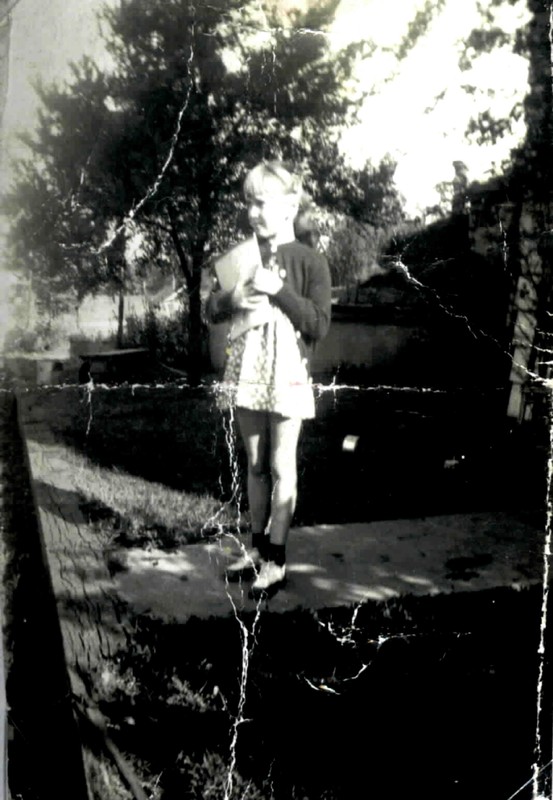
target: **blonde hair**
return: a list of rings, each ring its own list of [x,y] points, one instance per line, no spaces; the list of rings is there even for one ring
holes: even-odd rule
[[[274,160],[262,162],[252,169],[246,176],[243,187],[245,197],[257,196],[263,193],[267,179],[277,179],[282,186],[282,193],[288,195],[293,195],[299,199],[302,194],[302,185],[301,178],[295,174],[290,166],[281,161]]]

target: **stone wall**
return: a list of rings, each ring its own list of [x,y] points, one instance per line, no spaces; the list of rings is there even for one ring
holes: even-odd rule
[[[393,364],[410,341],[421,327],[414,324],[391,321],[387,323],[371,321],[370,313],[364,315],[364,318],[354,311],[349,314],[347,307],[336,307],[328,336],[316,349],[313,364],[313,373],[327,373],[335,371],[341,364],[363,366],[369,370],[376,367]]]

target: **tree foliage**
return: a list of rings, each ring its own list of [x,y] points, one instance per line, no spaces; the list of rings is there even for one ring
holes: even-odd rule
[[[367,280],[380,258],[385,247],[399,225],[404,221],[403,201],[393,181],[395,164],[385,158],[378,167],[365,166],[362,170],[343,171],[343,184],[340,194],[329,192],[335,198],[332,214],[319,213],[319,225],[324,235],[326,255],[330,265],[333,282],[336,286],[351,287]]]
[[[39,88],[43,106],[36,135],[25,139],[33,157],[20,165],[15,188],[3,205],[12,217],[11,243],[15,264],[32,273],[40,296],[51,301],[105,289],[121,291],[149,268],[178,269],[186,282],[189,298],[189,351],[199,353],[201,330],[199,295],[201,268],[209,254],[236,239],[245,220],[239,191],[245,169],[265,157],[283,157],[300,164],[315,200],[337,208],[348,208],[362,220],[397,212],[393,202],[386,208],[386,181],[393,177],[388,165],[383,165],[371,186],[368,171],[349,171],[339,150],[336,131],[356,112],[343,88],[362,46],[352,46],[335,55],[328,52],[325,38],[317,33],[331,20],[336,2],[327,2],[310,9],[300,20],[297,14],[283,26],[278,11],[261,12],[255,3],[213,3],[196,6],[181,0],[153,4],[144,0],[129,0],[103,14],[110,32],[108,46],[117,68],[110,74],[102,74],[86,59],[74,69],[70,88]]]
[[[364,45],[352,45],[335,54],[321,33],[332,19],[338,0],[322,0],[302,15],[296,12],[284,21],[278,7],[263,9],[252,0],[217,0],[195,3],[184,0],[125,0],[102,14],[114,70],[102,74],[87,58],[74,68],[69,87],[38,87],[42,106],[36,134],[25,139],[32,156],[20,164],[15,186],[2,205],[12,219],[10,240],[14,265],[32,274],[37,291],[46,299],[83,295],[101,289],[121,291],[152,266],[181,272],[188,291],[190,353],[200,353],[201,323],[199,292],[202,266],[211,253],[236,240],[245,224],[240,189],[245,170],[263,158],[281,157],[298,163],[315,198],[327,205],[344,206],[352,196],[355,215],[374,216],[380,197],[367,183],[368,174],[349,172],[338,146],[338,130],[355,116],[355,108],[343,87]],[[379,179],[391,177],[385,165]]]
[[[531,41],[528,25],[524,24],[514,28],[505,26],[502,21],[505,10],[517,4],[517,0],[490,0],[477,4],[481,22],[479,26],[471,31],[462,44],[459,57],[459,66],[462,71],[467,73],[467,82],[462,88],[473,97],[480,94],[486,94],[489,103],[495,99],[496,91],[494,86],[479,86],[469,79],[471,71],[482,59],[499,50],[529,59],[531,55]],[[494,145],[504,137],[513,134],[514,126],[523,117],[523,104],[517,100],[508,114],[499,115],[490,108],[479,112],[469,120],[466,130],[467,138],[479,145]]]

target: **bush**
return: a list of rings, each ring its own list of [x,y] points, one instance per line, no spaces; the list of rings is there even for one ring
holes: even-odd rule
[[[61,346],[67,342],[67,332],[63,330],[50,319],[44,319],[36,322],[35,326],[31,329],[17,326],[7,331],[4,342],[4,349],[7,353],[16,351],[28,353],[41,352],[47,352]]]
[[[170,365],[183,365],[186,361],[188,354],[188,337],[186,329],[185,311],[172,317],[162,318],[153,310],[149,310],[144,317],[129,315],[126,321],[126,327],[124,343],[124,347],[146,347],[153,353],[160,362]]]
[[[225,796],[232,800],[271,800],[272,795],[262,793],[252,782],[244,780],[235,770],[232,775],[232,782],[229,786],[229,768],[225,761],[217,753],[206,753],[200,763],[187,756],[183,756],[181,764],[187,780],[188,787],[185,796],[188,800],[219,800]]]

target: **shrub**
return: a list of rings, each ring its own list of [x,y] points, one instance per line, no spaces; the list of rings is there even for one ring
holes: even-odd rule
[[[128,347],[147,347],[153,353],[160,362],[171,365],[183,365],[186,361],[188,353],[188,336],[186,330],[185,312],[171,317],[162,317],[151,309],[142,317],[131,315],[127,318],[124,345]]]
[[[16,351],[28,353],[48,351],[61,346],[67,342],[67,332],[50,319],[43,319],[36,322],[33,328],[23,327],[17,326],[7,331],[4,342],[4,349],[7,353]]]
[[[188,786],[185,796],[186,800],[220,800],[227,797],[231,800],[271,800],[272,795],[262,792],[251,782],[245,780],[235,770],[232,775],[232,787],[229,793],[229,766],[217,753],[206,753],[200,763],[187,756],[182,757],[181,765],[186,776]]]

